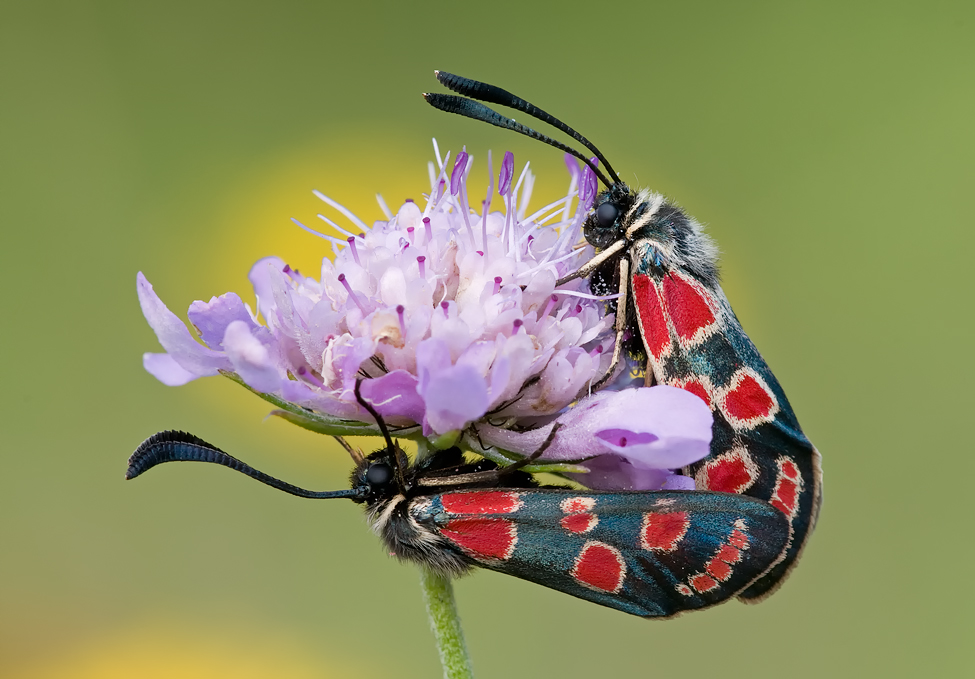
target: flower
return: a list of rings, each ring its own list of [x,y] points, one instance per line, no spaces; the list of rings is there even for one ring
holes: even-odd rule
[[[594,489],[638,490],[666,489],[694,489],[693,479],[669,472],[695,462],[708,454],[711,440],[712,415],[705,403],[694,394],[675,387],[653,387],[600,392],[582,400],[555,420],[560,426],[551,443],[539,459],[546,461],[570,461],[583,460],[590,473],[574,476],[577,480]],[[477,427],[481,443],[522,454],[530,454],[543,444],[553,428],[553,424],[525,432],[518,432],[487,424]]]
[[[534,178],[526,166],[514,183],[514,155],[505,154],[497,184],[503,210],[491,212],[494,178],[488,154],[490,183],[479,213],[468,207],[468,178],[474,161],[464,150],[450,163],[449,155],[430,167],[431,189],[422,206],[408,199],[394,215],[380,202],[389,219],[368,226],[347,209],[316,190],[315,195],[353,224],[349,231],[322,214],[317,215],[344,238],[326,235],[295,223],[330,242],[335,260],[324,258],[319,279],[306,277],[274,256],[257,261],[249,275],[257,297],[256,312],[232,292],[190,305],[188,317],[203,344],[162,302],[141,272],[136,283],[143,311],[166,353],[144,355],[144,368],[166,385],[179,385],[205,375],[228,374],[284,409],[276,414],[323,433],[378,433],[372,415],[354,399],[355,382],[362,379],[361,392],[399,436],[425,439],[441,446],[457,443],[490,456],[477,438],[519,455],[531,453],[556,420],[564,424],[543,460],[575,461],[600,455],[589,463],[599,484],[629,474],[636,486],[657,487],[671,479],[667,471],[707,455],[711,415],[679,417],[693,396],[675,389],[633,389],[587,397],[587,388],[608,370],[614,342],[613,319],[579,279],[555,290],[555,282],[592,254],[591,247],[577,248],[582,224],[596,195],[594,174],[569,157],[570,183],[565,196],[526,216]]]

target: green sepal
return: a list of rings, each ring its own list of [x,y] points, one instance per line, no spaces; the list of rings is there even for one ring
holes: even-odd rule
[[[456,446],[462,435],[462,430],[453,430],[431,440],[429,440],[431,445],[438,450],[444,450]]]
[[[235,372],[221,370],[220,373],[265,400],[279,408],[271,413],[301,427],[320,434],[335,436],[344,436],[348,435],[357,436],[382,436],[377,426],[354,420],[348,420],[320,414],[278,397],[272,394],[257,391],[251,387]]]

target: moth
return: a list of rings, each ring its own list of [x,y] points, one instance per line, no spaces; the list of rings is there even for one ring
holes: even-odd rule
[[[645,189],[636,192],[620,179],[602,153],[588,140],[560,120],[504,89],[438,70],[435,77],[446,87],[464,96],[424,93],[425,100],[436,108],[515,131],[570,153],[587,165],[606,188],[597,195],[583,227],[584,237],[598,254],[556,284],[587,276],[596,294],[619,293],[610,310],[615,311],[617,340],[610,370],[592,389],[597,390],[615,376],[625,353],[643,367],[646,385],[662,384],[681,387],[701,397],[711,408],[714,416],[713,437],[709,456],[682,471],[695,478],[697,489],[755,497],[780,512],[788,522],[787,546],[777,563],[738,594],[743,601],[758,601],[775,591],[795,565],[814,528],[822,502],[821,456],[803,433],[782,388],[737,319],[719,283],[716,248],[697,221],[664,196]],[[593,158],[494,111],[479,100],[515,109],[562,131],[595,154]]]
[[[414,464],[392,438],[382,418],[361,395],[358,382],[355,391],[357,399],[376,419],[387,445],[365,457],[340,439],[355,461],[348,490],[318,492],[306,490],[267,475],[193,435],[177,431],[162,431],[143,442],[130,458],[125,478],[132,479],[164,461],[199,461],[223,465],[280,490],[305,498],[324,499],[345,498],[364,505],[369,523],[392,555],[453,578],[479,566],[534,582],[589,601],[639,616],[661,619],[718,604],[738,594],[780,560],[789,536],[785,515],[767,503],[745,496],[714,492],[602,492],[538,485],[533,476],[520,469],[542,455],[558,428],[535,453],[501,469],[488,459],[469,464],[458,447],[438,452]]]

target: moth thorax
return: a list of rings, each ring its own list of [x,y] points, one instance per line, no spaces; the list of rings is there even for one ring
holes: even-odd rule
[[[391,499],[378,501],[367,506],[367,517],[373,529],[382,541],[389,554],[399,559],[422,565],[447,577],[456,577],[467,573],[471,567],[468,561],[452,549],[446,540],[430,527],[416,520],[411,511],[412,505],[425,502],[422,498],[409,501],[401,494]]]

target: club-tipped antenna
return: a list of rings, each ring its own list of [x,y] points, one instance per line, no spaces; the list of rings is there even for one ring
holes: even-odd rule
[[[393,457],[395,463],[397,479],[401,489],[406,487],[404,469],[408,461],[400,457],[402,451],[394,442],[382,417],[378,412],[361,394],[361,388],[362,378],[358,378],[355,383],[354,392],[357,402],[369,412],[376,421],[379,428],[385,440],[387,449]]]
[[[442,71],[434,71],[439,82],[452,91],[470,98],[519,110],[534,118],[552,126],[567,134],[590,150],[603,164],[615,183],[619,183],[619,178],[606,158],[592,142],[559,119],[507,90],[482,82]],[[611,186],[604,180],[605,185]]]
[[[362,494],[351,489],[347,490],[316,492],[303,489],[261,472],[201,439],[191,434],[179,431],[163,431],[152,436],[143,442],[130,457],[125,479],[133,479],[155,466],[166,462],[183,461],[194,461],[218,464],[242,473],[266,485],[299,497],[314,499],[349,498],[358,499]]]
[[[570,154],[583,161],[607,187],[613,186],[599,168],[582,153],[537,131],[500,114],[492,109],[478,102],[460,96],[432,93],[424,93],[423,97],[429,104],[438,109],[449,113],[453,113],[491,124],[506,129],[514,131],[559,149]]]

